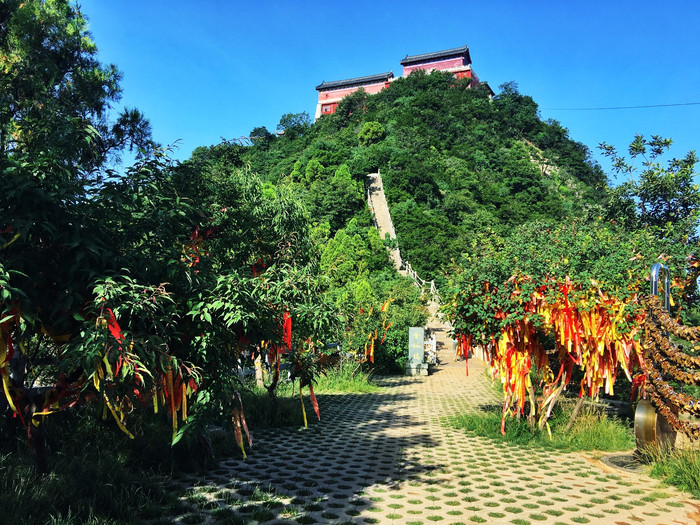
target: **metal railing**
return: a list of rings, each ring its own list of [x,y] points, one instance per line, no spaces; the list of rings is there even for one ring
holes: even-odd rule
[[[440,295],[434,280],[429,281],[423,280],[407,261],[402,260],[402,265],[405,270],[414,283],[421,291],[421,293],[429,293],[434,301],[440,303]]]

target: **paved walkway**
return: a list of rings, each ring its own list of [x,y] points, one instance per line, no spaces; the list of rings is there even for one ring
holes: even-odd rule
[[[289,428],[256,433],[256,444],[246,461],[235,458],[225,460],[207,479],[183,480],[183,487],[192,486],[180,512],[190,506],[190,513],[170,519],[184,523],[394,523],[398,524],[461,523],[546,523],[675,524],[698,523],[700,502],[669,488],[661,488],[655,480],[607,467],[590,456],[526,449],[467,435],[444,425],[443,420],[451,415],[480,410],[484,405],[500,403],[478,359],[469,362],[469,377],[465,377],[464,362],[453,362],[450,349],[443,343],[438,351],[442,364],[428,377],[398,377],[383,380],[381,392],[361,395],[318,395],[323,419],[304,430]]]

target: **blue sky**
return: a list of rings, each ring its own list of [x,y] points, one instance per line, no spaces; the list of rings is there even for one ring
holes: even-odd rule
[[[151,121],[155,139],[164,144],[180,141],[175,158],[186,159],[194,148],[245,135],[254,127],[264,125],[273,132],[283,113],[315,112],[318,83],[393,70],[399,77],[403,56],[469,45],[475,72],[495,89],[504,82],[516,81],[522,94],[531,95],[539,105],[543,118],[555,118],[570,130],[571,137],[594,149],[603,140],[624,150],[636,133],[673,138],[672,155],[681,156],[693,148],[700,153],[700,105],[639,109],[566,111],[562,109],[700,103],[700,2],[604,1],[573,2],[475,1],[327,2],[148,0],[84,0],[80,2],[103,61],[116,64],[123,74],[123,105],[140,108]]]

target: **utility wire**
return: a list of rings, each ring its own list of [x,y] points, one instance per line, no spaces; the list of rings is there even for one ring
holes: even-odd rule
[[[609,110],[631,109],[652,108],[682,106],[700,105],[700,102],[689,102],[685,103],[663,104],[649,105],[627,106],[605,107],[579,108],[539,108],[544,110],[565,111],[586,111]]]

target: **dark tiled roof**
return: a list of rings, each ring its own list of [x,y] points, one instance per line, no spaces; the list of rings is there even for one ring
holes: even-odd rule
[[[360,77],[350,79],[327,82],[324,81],[314,89],[321,91],[324,90],[337,89],[347,87],[366,85],[389,81],[390,79],[394,77],[393,72],[384,73]]]
[[[442,59],[454,58],[462,56],[466,57],[467,64],[471,62],[468,45],[462,47],[418,55],[408,56],[408,55],[399,63],[403,66],[424,62],[434,61]]]

